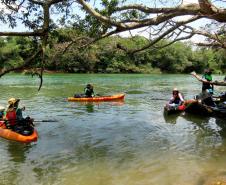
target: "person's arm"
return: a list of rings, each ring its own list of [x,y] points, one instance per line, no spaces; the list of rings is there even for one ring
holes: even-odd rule
[[[181,101],[184,102],[184,99],[181,93],[178,94],[178,95]]]
[[[198,75],[197,76],[196,72],[192,72],[191,75],[193,76],[201,82],[212,84],[213,84],[213,83],[206,80],[202,78]]]

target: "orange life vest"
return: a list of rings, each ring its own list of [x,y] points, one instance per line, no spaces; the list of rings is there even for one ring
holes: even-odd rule
[[[12,111],[10,111],[6,113],[6,118],[9,122],[10,125],[13,126],[16,124],[16,111],[14,110]]]

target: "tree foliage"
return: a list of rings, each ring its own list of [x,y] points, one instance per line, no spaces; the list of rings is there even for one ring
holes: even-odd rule
[[[132,1],[120,0],[102,0],[98,1],[74,0],[1,0],[0,18],[0,22],[14,29],[19,24],[25,27],[25,31],[0,32],[0,36],[19,36],[32,37],[28,51],[24,48],[14,48],[16,52],[25,52],[18,55],[22,58],[16,58],[14,65],[6,65],[3,58],[3,62],[1,76],[11,71],[34,66],[38,69],[40,69],[39,76],[42,82],[42,74],[45,67],[52,66],[48,59],[57,55],[52,53],[56,44],[54,39],[64,40],[64,43],[58,43],[63,52],[63,61],[68,61],[68,63],[63,62],[65,68],[77,62],[76,66],[81,65],[85,68],[80,71],[90,71],[109,70],[118,67],[118,71],[123,71],[126,66],[132,67],[128,71],[138,71],[137,66],[142,65],[148,65],[166,71],[188,71],[192,68],[200,69],[191,65],[191,61],[195,63],[201,67],[210,65],[217,69],[222,70],[220,66],[225,66],[223,55],[214,56],[210,61],[220,60],[215,63],[209,61],[204,64],[197,58],[193,61],[191,55],[187,58],[179,52],[180,44],[167,49],[167,54],[163,55],[163,50],[168,46],[176,42],[190,38],[196,35],[201,35],[206,38],[205,42],[198,42],[196,45],[215,48],[226,48],[225,37],[225,28],[226,16],[225,1],[198,0],[198,3],[186,3],[182,0],[168,1],[163,1],[159,0],[136,4]],[[117,38],[118,43],[112,45],[117,46],[108,51],[104,47],[100,51],[101,46],[93,43],[99,40],[122,32],[135,30],[141,28],[149,32],[149,39],[137,38],[132,38],[133,43],[122,42]],[[208,22],[200,29],[193,27],[190,23],[200,20],[206,21],[208,19],[214,22]],[[70,32],[69,36],[57,32],[62,28],[72,28],[75,30]],[[11,52],[4,47],[5,51],[1,51],[5,57]],[[156,51],[154,58],[147,54]],[[106,53],[111,57],[109,62],[106,59]],[[61,61],[51,60],[60,65]],[[198,52],[195,55],[202,57]],[[147,49],[146,53],[142,52]],[[56,35],[64,37],[60,38]],[[23,57],[27,57],[26,61]],[[149,62],[152,58],[153,62]],[[171,59],[175,59],[174,63]]]
[[[46,58],[45,69],[66,72],[91,73],[189,73],[194,70],[198,72],[202,73],[205,68],[210,67],[214,69],[216,74],[225,72],[226,55],[223,49],[219,50],[211,49],[195,49],[191,47],[190,43],[186,43],[178,42],[164,48],[150,48],[144,51],[131,55],[129,55],[122,50],[117,49],[117,44],[119,43],[131,49],[144,46],[148,41],[145,37],[137,36],[132,40],[129,38],[124,38],[117,36],[112,36],[99,41],[92,45],[86,48],[80,48],[75,45],[71,46],[65,53],[62,53],[62,49],[72,35],[73,35],[77,38],[89,38],[86,35],[71,29],[61,29],[56,32],[58,34],[52,34],[49,39],[51,47],[47,47],[46,52]],[[23,63],[27,57],[26,55],[33,51],[29,49],[31,44],[35,44],[32,39],[21,39],[21,37],[9,37],[0,40],[2,46],[0,50],[1,66],[10,65],[16,67],[19,63]],[[169,40],[163,40],[158,43],[159,47],[170,42]],[[38,62],[31,65],[32,68],[38,67]],[[77,42],[83,42],[82,39]]]

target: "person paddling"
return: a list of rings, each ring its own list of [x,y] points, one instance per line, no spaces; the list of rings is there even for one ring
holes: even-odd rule
[[[23,112],[25,109],[25,107],[19,108],[19,105],[20,99],[12,98],[11,97],[8,101],[8,106],[4,116],[5,123],[6,127],[13,130],[17,132],[24,132],[25,128],[27,131],[28,129],[30,133],[31,132],[33,131],[33,119],[30,119],[30,117],[23,118],[22,110]]]
[[[202,86],[202,92],[206,92],[205,91],[210,94],[212,95],[213,93],[214,87],[212,83],[211,85],[212,79],[212,69],[206,69],[205,68],[204,73],[202,77],[203,81]]]
[[[17,112],[18,104],[20,100],[20,99],[11,98],[8,100],[8,104],[7,109],[4,116],[5,123],[7,128],[9,128],[13,130],[15,130],[15,129],[17,122]],[[22,109],[20,113],[21,114],[22,113]],[[19,115],[19,116],[20,117],[21,115]]]
[[[84,90],[84,93],[86,97],[94,97],[94,93],[93,86],[91,84],[87,84]]]
[[[210,106],[215,107],[216,105],[214,101],[213,100],[213,91],[214,89],[212,79],[212,70],[210,69],[206,69],[204,72],[204,76],[203,74],[202,78],[194,72],[191,73],[191,75],[192,75],[196,78],[201,82],[202,82],[202,93],[198,94],[200,95],[195,96],[195,99],[208,106]]]

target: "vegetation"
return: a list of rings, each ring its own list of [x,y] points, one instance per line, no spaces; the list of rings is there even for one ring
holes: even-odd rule
[[[226,49],[225,36],[226,9],[224,8],[226,4],[224,0],[215,1],[209,0],[199,0],[195,3],[191,3],[181,0],[164,1],[160,0],[150,1],[145,1],[141,0],[138,4],[133,1],[121,0],[102,0],[98,1],[86,0],[0,0],[0,22],[14,29],[10,31],[1,31],[0,36],[7,36],[1,43],[2,50],[0,51],[2,56],[0,77],[10,72],[29,68],[33,68],[33,74],[37,75],[40,79],[39,90],[42,85],[42,75],[44,69],[48,69],[61,70],[73,72],[167,72],[188,72],[193,69],[197,71],[202,71],[204,67],[213,67],[217,73],[225,70],[224,53],[221,49]],[[193,50],[189,45],[180,43],[173,44],[180,41],[187,40],[195,35],[203,35],[206,39],[194,44],[201,46],[218,49],[218,51],[207,49]],[[142,28],[149,35],[149,39],[138,37],[131,37],[130,40],[115,37],[116,34],[127,31],[130,32]],[[191,23],[202,20],[202,25],[198,28]],[[25,30],[15,29],[18,24],[25,26]],[[12,36],[27,37],[28,39],[9,38],[8,36]],[[99,41],[104,38],[105,40]]]
[[[149,48],[143,51],[133,54],[127,53],[117,47],[118,43],[130,49],[144,46],[148,41],[146,38],[137,36],[132,39],[130,38],[124,38],[117,36],[111,36],[85,48],[80,48],[75,45],[71,46],[68,50],[64,51],[65,45],[71,37],[71,35],[76,35],[77,38],[82,38],[89,39],[85,34],[69,29],[62,29],[51,35],[49,39],[50,41],[46,51],[46,62],[44,67],[49,70],[69,72],[88,73],[188,73],[194,70],[201,73],[203,72],[204,68],[209,67],[213,68],[216,73],[224,73],[226,69],[226,55],[223,49],[219,50],[198,48],[194,49],[190,43],[186,43],[178,42],[166,47],[159,49],[153,48]],[[34,52],[31,48],[34,48],[38,43],[30,38],[14,37],[6,37],[4,38],[0,38],[0,67],[16,67],[24,62],[25,59]],[[163,40],[156,45],[160,47],[169,43],[171,41]],[[36,68],[40,59],[36,57],[36,62],[31,65],[30,68]],[[82,41],[78,43],[81,45]]]

